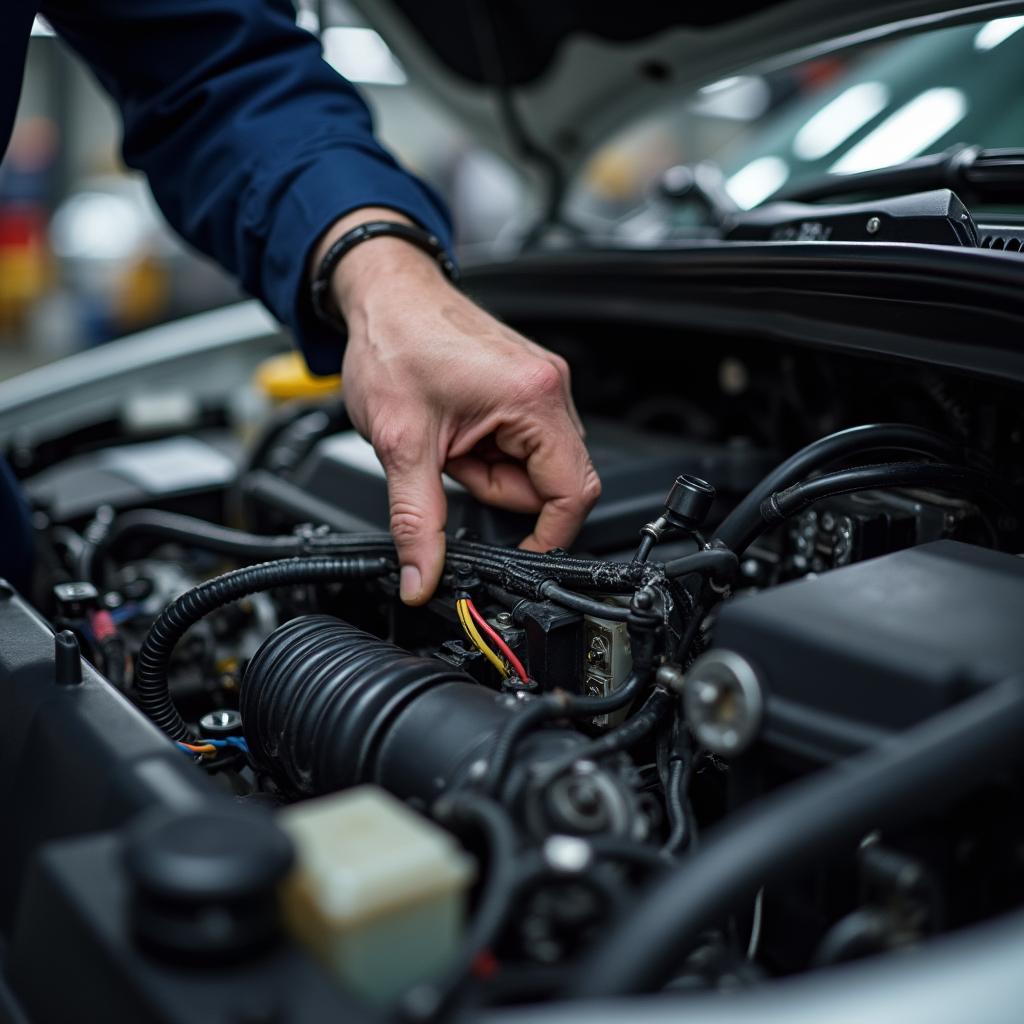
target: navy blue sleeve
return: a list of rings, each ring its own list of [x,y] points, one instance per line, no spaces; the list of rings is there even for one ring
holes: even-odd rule
[[[124,124],[123,156],[127,164],[144,172],[167,219],[187,240],[227,268],[282,321],[291,326],[313,372],[336,373],[340,363],[341,339],[316,319],[309,304],[305,275],[308,256],[320,235],[340,216],[366,204],[398,209],[451,245],[448,213],[435,193],[407,172],[374,140],[370,114],[355,89],[322,60],[318,39],[295,26],[290,0],[43,0],[42,11],[60,35],[81,54],[120,107]]]

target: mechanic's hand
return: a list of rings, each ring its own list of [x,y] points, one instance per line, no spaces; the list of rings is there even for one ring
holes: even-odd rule
[[[458,481],[479,500],[514,511],[539,514],[533,531],[520,546],[537,551],[569,546],[600,493],[600,483],[584,444],[582,427],[571,398],[568,364],[489,316],[449,284],[432,258],[405,242],[384,237],[356,246],[340,263],[333,283],[335,298],[350,330],[342,371],[347,410],[356,428],[371,442],[387,473],[391,528],[401,565],[400,590],[404,602],[419,605],[430,598],[444,569],[446,500],[441,481],[442,470]],[[334,238],[364,220],[401,218],[391,210],[363,210],[337,224],[317,249],[321,254]]]

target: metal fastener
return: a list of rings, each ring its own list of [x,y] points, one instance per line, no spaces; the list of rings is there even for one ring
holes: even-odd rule
[[[871,216],[866,223],[866,230],[868,234],[875,234],[880,230],[881,224],[880,218],[876,216]]]
[[[709,750],[724,757],[736,756],[749,747],[760,729],[763,716],[763,700],[760,682],[755,671],[748,661],[739,654],[725,650],[712,650],[701,656],[686,674],[683,691],[686,718],[698,741]]]

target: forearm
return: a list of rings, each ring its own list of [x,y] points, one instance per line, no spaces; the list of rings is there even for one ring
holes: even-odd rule
[[[376,205],[399,211],[448,242],[451,230],[444,204],[430,188],[408,173],[374,138],[370,114],[355,88],[321,59],[319,41],[295,25],[291,0],[42,0],[41,8],[64,39],[83,56],[122,109],[125,162],[144,171],[168,220],[190,243],[218,261],[291,328],[315,373],[337,372],[340,354],[336,331],[318,321],[309,302],[307,259],[318,241],[341,216]]]

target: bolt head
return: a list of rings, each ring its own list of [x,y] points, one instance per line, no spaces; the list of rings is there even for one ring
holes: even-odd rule
[[[880,218],[876,216],[871,216],[866,223],[866,230],[868,234],[875,234],[880,230],[881,224]]]

